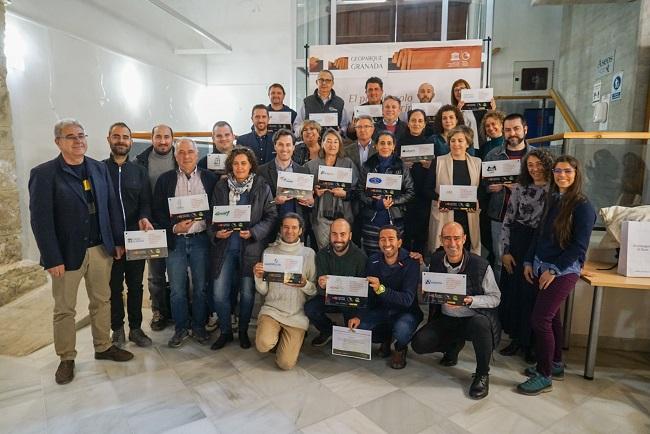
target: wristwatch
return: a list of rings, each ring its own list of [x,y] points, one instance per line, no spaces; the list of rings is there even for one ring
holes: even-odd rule
[[[548,273],[554,276],[556,276],[557,272],[554,269],[550,268],[546,271],[550,272]]]

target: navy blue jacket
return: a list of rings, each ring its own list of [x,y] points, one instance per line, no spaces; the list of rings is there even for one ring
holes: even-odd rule
[[[90,222],[86,195],[83,190],[82,181],[77,175],[65,162],[61,155],[32,169],[29,181],[31,226],[41,255],[40,264],[47,269],[63,264],[66,270],[76,270],[81,267],[89,242]],[[102,244],[107,254],[113,256],[116,246],[124,246],[124,226],[120,209],[106,165],[89,157],[85,157],[87,173],[92,185]]]
[[[108,168],[123,218],[126,230],[131,230],[135,231],[139,230],[138,221],[143,218],[152,219],[151,214],[151,192],[150,183],[146,169],[140,165],[127,159],[127,161],[119,167],[112,157],[103,161]]]
[[[237,137],[237,144],[243,146],[247,147],[254,151],[258,161],[258,165],[261,165],[273,160],[275,157],[275,151],[273,141],[273,133],[269,132],[263,136],[258,136],[253,126],[251,128],[251,132]]]
[[[152,224],[158,229],[165,229],[167,237],[168,247],[171,251],[175,245],[175,237],[172,230],[173,226],[169,210],[168,198],[175,197],[175,192],[178,176],[178,170],[172,170],[161,174],[156,183],[153,196],[152,213],[154,221]],[[217,175],[208,170],[197,168],[202,183],[209,200],[210,211],[205,214],[205,221],[209,227],[212,215],[212,204],[210,201],[214,187],[218,179]]]
[[[368,260],[366,271],[366,275],[377,277],[386,289],[384,293],[378,295],[371,289],[369,289],[369,303],[368,305],[370,309],[384,309],[392,311],[415,311],[419,310],[417,295],[417,289],[420,278],[420,271],[418,262],[409,257],[409,252],[404,249],[400,249],[397,263],[392,266],[386,264],[383,253],[379,252],[372,255]]]

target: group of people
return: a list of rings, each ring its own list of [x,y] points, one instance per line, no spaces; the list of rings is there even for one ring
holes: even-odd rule
[[[29,183],[31,222],[43,266],[52,276],[54,300],[54,343],[61,361],[54,377],[62,385],[74,378],[76,293],[82,276],[87,284],[95,358],[126,362],[134,356],[125,346],[124,281],[127,288],[128,340],[142,348],[153,342],[141,329],[144,260],[124,260],[125,231],[166,230],[168,257],[147,260],[152,310],[151,331],[161,331],[173,323],[175,330],[167,345],[178,348],[189,338],[218,350],[234,340],[235,328],[241,349],[253,346],[248,332],[258,291],[262,298],[254,343],[259,352],[275,352],[277,366],[286,370],[295,366],[310,323],[319,331],[310,344],[323,347],[332,339],[332,314],[341,314],[346,327],[372,330],[373,342],[380,343],[379,356],[389,358],[392,369],[405,368],[408,345],[417,353],[442,352],[442,366],[454,366],[467,339],[473,342],[477,368],[469,390],[470,398],[481,399],[489,393],[489,363],[504,330],[512,340],[500,353],[511,356],[522,352],[528,361],[538,363],[524,372],[529,378],[517,387],[521,393],[532,395],[551,390],[553,381],[563,378],[559,306],[574,288],[584,261],[596,213],[582,191],[582,173],[579,162],[571,156],[552,157],[548,151],[526,145],[526,120],[519,114],[506,115],[493,109],[476,113],[464,109],[459,90],[470,87],[463,79],[453,84],[451,104],[442,106],[432,120],[420,109],[409,110],[403,121],[400,99],[383,95],[383,82],[374,76],[365,85],[369,104],[382,104],[382,119],[361,115],[349,119],[342,100],[334,94],[332,73],[320,71],[316,90],[296,112],[284,104],[284,89],[278,83],[269,87],[270,104],[253,106],[251,133],[235,136],[229,122],[217,121],[212,129],[213,153],[225,155],[225,168],[211,168],[208,157],[200,158],[196,143],[188,138],[175,139],[171,126],[157,125],[152,130],[152,145],[131,160],[131,129],[123,122],[114,123],[107,133],[111,156],[102,163],[86,156],[87,138],[83,125],[71,118],[57,122],[53,133],[61,155],[32,169]],[[250,205],[250,220],[242,230],[223,229],[213,224],[211,211],[198,218],[175,219],[170,212],[169,198],[206,194],[210,206]],[[424,326],[420,274],[424,271],[465,274],[467,285],[462,305],[430,304]],[[362,277],[368,280],[368,306],[356,308],[329,305],[325,298],[328,276]],[[263,254],[302,256],[302,276],[296,283],[264,280]],[[476,186],[479,193],[476,208],[450,210],[439,205],[441,185]],[[482,176],[481,161],[520,160],[521,171],[516,184],[489,184]],[[312,194],[294,198],[276,186],[280,172],[311,174],[314,178]],[[401,188],[390,194],[366,193],[366,180],[374,174],[401,175]],[[434,143],[434,158],[410,163],[400,159],[400,146]],[[322,167],[347,168],[352,182],[328,184],[318,180]],[[296,132],[283,127],[270,132],[269,112],[289,110]],[[322,128],[309,114],[338,112],[339,128]],[[421,101],[433,100],[434,87],[424,82],[417,92]],[[219,327],[219,336],[213,341],[210,334]],[[489,255],[481,257],[482,244]]]

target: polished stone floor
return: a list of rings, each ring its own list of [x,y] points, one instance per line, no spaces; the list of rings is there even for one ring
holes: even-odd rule
[[[54,374],[58,361],[50,345],[27,357],[0,356],[0,433],[268,433],[455,433],[650,433],[650,353],[599,352],[595,381],[586,381],[581,376],[585,349],[575,348],[567,353],[568,365],[566,381],[554,383],[553,392],[534,397],[519,396],[512,389],[525,378],[519,373],[525,365],[519,358],[505,358],[496,354],[491,373],[490,395],[482,401],[472,401],[467,394],[474,366],[471,345],[466,346],[456,367],[444,368],[437,363],[441,355],[419,356],[409,354],[408,366],[400,371],[391,370],[382,359],[366,361],[330,356],[329,347],[314,349],[306,344],[297,367],[288,373],[277,370],[270,355],[260,355],[255,349],[241,350],[236,342],[217,352],[189,340],[181,349],[170,349],[165,345],[173,329],[149,334],[155,339],[153,348],[143,349],[127,345],[135,354],[134,360],[123,364],[94,360],[90,332],[88,326],[78,331],[76,379],[63,387],[54,383]]]

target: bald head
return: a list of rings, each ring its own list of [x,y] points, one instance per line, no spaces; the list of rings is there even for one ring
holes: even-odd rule
[[[463,256],[463,250],[466,239],[466,236],[462,225],[456,222],[447,222],[442,228],[440,237],[442,246],[445,251],[448,261],[452,263],[456,263],[461,261]]]
[[[420,103],[428,103],[432,101],[435,96],[435,90],[432,84],[424,82],[418,87],[417,96]]]
[[[352,236],[351,227],[348,221],[342,218],[338,218],[331,223],[330,230],[330,243],[336,255],[341,256],[347,253]]]

